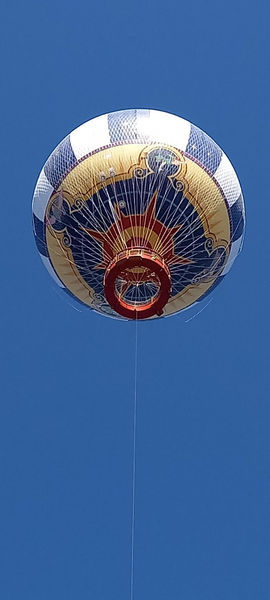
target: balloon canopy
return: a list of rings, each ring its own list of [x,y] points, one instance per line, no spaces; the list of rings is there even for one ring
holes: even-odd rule
[[[140,109],[114,112],[90,120],[73,131],[60,143],[47,160],[39,176],[33,198],[33,228],[38,249],[44,264],[59,287],[89,308],[111,317],[127,319],[147,319],[170,315],[186,309],[205,298],[223,279],[230,269],[241,248],[244,230],[244,206],[239,181],[228,158],[215,142],[201,130],[184,119],[164,112]]]

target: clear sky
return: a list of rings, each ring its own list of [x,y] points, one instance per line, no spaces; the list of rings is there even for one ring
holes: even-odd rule
[[[269,19],[268,2],[180,2],[76,1],[4,1],[1,13],[2,215],[1,293],[2,335],[0,426],[0,591],[1,600],[129,600],[132,469],[132,428],[135,325],[104,318],[90,311],[78,312],[58,293],[39,259],[31,229],[31,198],[37,176],[48,154],[70,130],[98,114],[128,107],[156,108],[178,114],[204,129],[227,152],[240,178],[247,207],[247,230],[243,252],[205,310],[187,323],[189,313],[152,323],[139,323],[136,517],[134,600],[270,600],[270,520],[269,353]]]

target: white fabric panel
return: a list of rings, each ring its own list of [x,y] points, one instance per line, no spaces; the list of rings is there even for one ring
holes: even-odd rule
[[[239,253],[241,249],[243,240],[243,234],[239,239],[232,243],[231,248],[230,254],[227,262],[221,274],[223,276],[227,274],[230,270],[232,266],[234,261]]]
[[[216,171],[214,176],[217,181],[221,187],[225,195],[228,202],[229,206],[233,205],[239,197],[241,193],[241,187],[234,169],[227,156],[223,153],[221,161],[217,170]]]
[[[93,151],[102,147],[110,144],[110,140],[107,114],[105,114],[89,121],[85,123],[70,133],[70,142],[74,153],[77,159],[81,158]]]
[[[188,142],[191,126],[189,122],[181,118],[171,114],[160,111],[150,110],[150,116],[148,117],[138,119],[138,133],[144,135],[148,135],[153,142],[161,142],[175,147],[183,151],[185,151]]]
[[[51,264],[49,258],[40,254],[42,261],[49,273],[59,287],[63,288],[65,287],[61,281],[58,277]]]
[[[44,169],[42,169],[34,191],[32,206],[33,213],[39,220],[43,221],[48,201],[54,189],[48,180],[45,174]]]

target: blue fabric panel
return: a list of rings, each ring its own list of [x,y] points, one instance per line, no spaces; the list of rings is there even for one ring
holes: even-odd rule
[[[48,253],[46,243],[46,235],[45,226],[44,222],[39,219],[33,214],[33,228],[35,236],[35,240],[37,245],[38,251],[44,256],[48,256]]]
[[[111,143],[115,143],[120,142],[126,140],[137,140],[137,129],[136,125],[137,111],[135,110],[126,110],[124,111],[120,111],[113,113],[108,113],[108,124],[110,139]]]
[[[44,167],[45,174],[48,180],[55,189],[57,189],[67,172],[78,162],[72,148],[70,141],[70,136],[67,136],[57,147],[52,154],[48,159]]]
[[[240,195],[236,202],[230,207],[231,221],[231,241],[235,241],[242,236],[245,224],[244,213],[244,208],[242,195]]]
[[[150,110],[135,110],[130,110],[120,111],[108,114],[108,124],[110,139],[111,143],[119,143],[127,141],[131,142],[141,141],[146,139],[146,136],[141,136],[138,132],[137,125],[137,121],[140,117],[144,118],[150,115]]]
[[[223,154],[221,148],[208,136],[202,131],[196,127],[192,123],[188,143],[186,148],[186,152],[196,159],[201,163],[213,174],[214,174],[218,167],[220,163]]]

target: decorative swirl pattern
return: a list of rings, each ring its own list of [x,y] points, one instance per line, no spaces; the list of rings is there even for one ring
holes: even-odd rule
[[[84,200],[80,198],[77,198],[74,203],[74,207],[78,210],[82,210],[82,209],[84,206]]]
[[[149,173],[149,171],[148,169],[144,169],[141,167],[139,167],[134,169],[134,177],[138,179],[142,179],[146,177]]]
[[[183,192],[183,194],[185,190],[185,186],[184,182],[173,177],[172,179],[171,177],[171,182],[173,187],[176,191]]]
[[[213,246],[213,240],[211,238],[207,238],[207,239],[205,243],[205,249],[210,253],[212,252]]]
[[[72,243],[72,239],[70,234],[66,231],[63,236],[63,243],[67,248],[71,247]]]

